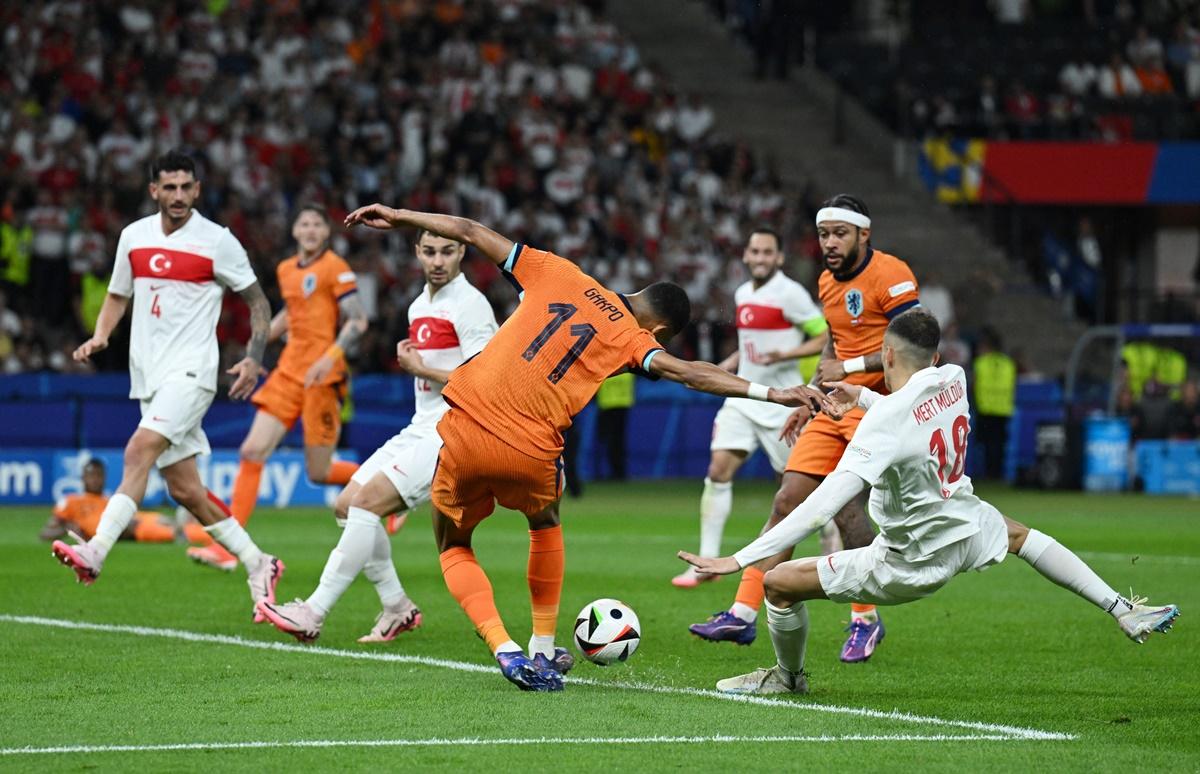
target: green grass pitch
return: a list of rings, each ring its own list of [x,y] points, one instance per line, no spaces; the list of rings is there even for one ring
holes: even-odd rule
[[[1179,604],[1184,613],[1173,632],[1138,646],[1125,639],[1110,618],[1013,558],[984,573],[961,576],[928,600],[884,611],[889,635],[869,664],[843,665],[836,659],[849,609],[826,602],[811,602],[810,696],[758,702],[735,702],[711,693],[714,681],[773,661],[764,625],[752,647],[700,642],[685,627],[731,602],[735,577],[684,592],[667,583],[682,567],[674,551],[696,547],[699,481],[590,486],[584,498],[563,503],[568,568],[558,636],[566,644],[575,612],[595,597],[616,596],[634,607],[644,627],[641,647],[629,663],[603,669],[581,661],[561,695],[523,694],[504,680],[443,585],[424,507],[394,539],[395,559],[406,588],[425,613],[425,626],[385,646],[359,646],[354,640],[372,625],[378,602],[366,580],[357,581],[331,615],[316,646],[302,646],[266,625],[253,626],[243,572],[226,575],[188,563],[180,546],[118,545],[96,585],[85,589],[35,539],[44,509],[0,509],[0,770],[215,771],[431,770],[489,765],[499,770],[898,770],[1195,770],[1200,767],[1200,662],[1190,613],[1200,609],[1200,508],[1194,500],[1028,493],[994,488],[981,492],[1004,512],[1048,532],[1083,555],[1116,588]],[[287,561],[280,597],[308,596],[338,535],[329,514],[314,509],[260,510],[250,525],[258,544]],[[500,511],[477,532],[476,547],[514,639],[529,638],[525,525],[518,515]],[[738,483],[724,547],[730,553],[756,534],[774,491],[768,482]],[[78,747],[133,749],[18,753],[18,749]]]

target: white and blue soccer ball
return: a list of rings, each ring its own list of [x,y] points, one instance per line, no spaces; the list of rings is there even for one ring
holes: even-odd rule
[[[584,607],[577,616],[574,632],[575,646],[586,659],[600,666],[626,661],[636,650],[640,641],[641,626],[637,616],[629,606],[617,600],[605,598],[593,601]]]

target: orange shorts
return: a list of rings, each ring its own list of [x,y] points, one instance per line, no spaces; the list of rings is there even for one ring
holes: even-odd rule
[[[345,382],[329,385],[320,385],[308,388],[290,376],[275,370],[252,397],[252,402],[262,411],[278,419],[289,429],[302,417],[305,446],[336,446],[341,426],[341,401],[345,393]]]
[[[560,499],[563,481],[561,460],[541,460],[523,453],[505,443],[458,408],[451,408],[438,423],[437,430],[443,442],[432,484],[431,500],[434,507],[461,527],[474,526],[492,513],[497,502],[503,507],[533,516]]]
[[[787,462],[786,471],[801,473],[816,477],[825,477],[834,471],[865,413],[865,409],[855,408],[849,412],[840,420],[835,420],[825,414],[819,414],[805,426],[792,449]]]

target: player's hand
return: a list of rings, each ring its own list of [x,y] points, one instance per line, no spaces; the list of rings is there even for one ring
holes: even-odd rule
[[[845,371],[841,360],[835,359],[824,359],[819,362],[817,372],[817,381],[821,383],[844,380],[847,375]]]
[[[402,369],[411,374],[419,377],[424,368],[424,361],[419,351],[409,338],[397,342],[397,362]]]
[[[390,229],[401,225],[400,210],[378,203],[359,208],[352,212],[345,218],[344,225],[349,228],[359,224],[378,229]]]
[[[779,362],[790,359],[781,351],[770,351],[761,356],[760,361],[763,364],[768,365],[772,365]]]
[[[701,572],[719,575],[726,575],[738,572],[742,569],[736,560],[732,557],[709,558],[697,556],[685,551],[679,551],[676,556],[695,567]]]
[[[87,362],[92,354],[99,352],[107,348],[109,339],[98,336],[94,336],[78,347],[73,353],[73,359],[77,362]]]
[[[811,386],[802,384],[783,389],[771,389],[769,395],[771,402],[792,407],[806,406],[814,413],[824,410],[828,401],[824,393]]]
[[[823,382],[824,387],[832,391],[828,394],[828,400],[839,406],[843,415],[858,405],[858,400],[864,386],[852,384],[842,381]]]
[[[235,376],[234,382],[229,389],[229,397],[235,400],[242,400],[250,396],[256,388],[259,376],[267,373],[258,362],[248,356],[227,370],[227,374]]]
[[[804,427],[816,413],[809,406],[804,406],[791,413],[786,420],[779,437],[790,446],[794,445]]]
[[[332,357],[328,355],[324,355],[312,364],[306,373],[304,383],[305,388],[311,387],[324,381],[334,369],[336,366],[336,360]]]

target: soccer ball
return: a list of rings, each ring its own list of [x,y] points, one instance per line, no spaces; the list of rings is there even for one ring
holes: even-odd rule
[[[606,666],[619,661],[623,662],[636,651],[640,640],[640,622],[632,609],[620,601],[612,599],[598,599],[585,606],[577,616],[574,633],[574,641],[577,648],[586,659],[600,666]]]

